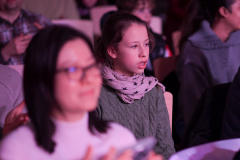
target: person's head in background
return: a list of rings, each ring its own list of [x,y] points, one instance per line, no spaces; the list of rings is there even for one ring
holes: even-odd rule
[[[107,123],[97,119],[93,111],[97,106],[102,81],[98,64],[93,54],[91,43],[83,34],[64,26],[52,26],[42,30],[35,35],[26,51],[26,55],[24,73],[24,92],[26,104],[32,124],[33,123],[37,144],[50,153],[54,152],[55,142],[51,139],[55,131],[55,127],[51,117],[58,120],[65,121],[76,121],[81,119],[85,113],[89,112],[89,130],[94,134],[95,130],[101,133],[105,133],[108,127]]]
[[[144,72],[149,55],[149,53],[154,46],[155,41],[153,36],[150,32],[148,27],[146,23],[140,19],[128,13],[120,12],[115,12],[107,19],[104,25],[102,32],[102,36],[97,46],[96,50],[96,54],[99,59],[103,59],[106,63],[110,65],[113,70],[123,75],[129,76],[129,77],[135,74],[140,74]]]
[[[7,1],[9,0],[0,0],[0,11],[3,12],[7,12],[11,13],[12,12],[16,12],[20,11],[23,1],[24,0]]]
[[[116,3],[116,5],[118,9],[118,11],[125,12],[132,14],[136,16],[147,23],[149,26],[152,16],[151,10],[152,11],[154,7],[154,0],[117,0]]]
[[[194,0],[189,4],[186,18],[183,22],[182,29],[182,36],[180,40],[180,48],[181,48],[183,44],[187,39],[187,38],[199,29],[200,25],[203,20],[207,20],[210,24],[210,26],[213,30],[221,25],[221,27],[223,30],[222,34],[227,34],[227,38],[230,34],[232,32],[240,29],[240,10],[239,8],[240,4],[240,0]]]
[[[89,8],[91,8],[95,6],[97,4],[98,0],[79,0],[83,2],[80,2],[85,6]]]

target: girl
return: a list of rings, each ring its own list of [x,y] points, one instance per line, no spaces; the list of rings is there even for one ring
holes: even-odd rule
[[[97,159],[105,154],[111,147],[120,148],[133,144],[135,139],[131,132],[119,125],[114,123],[110,123],[97,119],[93,111],[96,108],[100,92],[101,80],[99,65],[94,58],[90,41],[82,34],[72,29],[61,26],[51,26],[40,31],[32,40],[27,50],[24,73],[24,92],[26,104],[31,122],[30,124],[22,126],[6,136],[3,140],[0,147],[0,159],[83,159],[89,145],[93,146],[94,150],[87,153],[87,159]],[[131,154],[125,152],[124,159],[131,159]]]
[[[161,154],[167,159],[175,152],[172,139],[168,114],[163,94],[164,90],[164,86],[158,82],[157,78],[151,77],[145,77],[143,73],[149,57],[149,52],[154,46],[154,36],[150,33],[146,23],[133,15],[127,13],[115,12],[106,21],[103,29],[102,36],[96,50],[97,55],[100,59],[104,59],[105,63],[103,66],[103,70],[102,75],[104,83],[101,92],[97,110],[99,118],[106,120],[112,120],[126,127],[132,131],[137,139],[147,136],[154,136],[157,140],[156,153]]]
[[[189,7],[187,20],[185,20],[182,32],[182,36],[180,42],[181,53],[177,67],[177,75],[180,83],[179,98],[179,107],[180,113],[178,117],[183,119],[185,126],[187,126],[199,99],[204,90],[212,86],[223,83],[231,82],[238,69],[240,62],[240,31],[239,33],[240,25],[239,21],[240,17],[240,0],[193,0]]]
[[[129,13],[136,16],[148,24],[149,27],[152,17],[152,10],[154,7],[154,0],[117,0],[116,2],[117,8],[118,6],[118,11],[125,12]],[[152,50],[150,55],[145,71],[144,69],[145,75],[154,75],[153,62],[156,59],[162,57],[170,57],[174,55],[172,53],[166,42],[166,40],[165,36],[157,34],[150,29],[150,31],[153,35],[155,39],[155,45]]]

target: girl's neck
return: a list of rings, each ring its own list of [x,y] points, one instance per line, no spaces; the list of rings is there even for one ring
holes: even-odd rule
[[[216,20],[215,20],[211,27],[212,29],[219,38],[224,42],[226,42],[228,39],[231,33],[232,32],[234,31],[230,25],[226,23],[225,22],[223,19],[218,19]]]

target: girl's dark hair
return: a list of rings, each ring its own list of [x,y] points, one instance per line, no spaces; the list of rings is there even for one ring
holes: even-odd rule
[[[184,42],[186,41],[188,37],[198,30],[202,21],[205,20],[206,20],[212,25],[216,17],[216,16],[220,16],[219,12],[219,8],[221,7],[225,7],[226,8],[231,12],[231,5],[237,0],[192,0],[189,5],[186,13],[187,17],[185,19],[182,24],[182,33],[179,45],[181,50],[182,47]]]
[[[117,0],[116,3],[116,5],[118,9],[118,11],[126,12],[130,13],[131,12],[138,7],[138,5],[142,3],[145,7],[146,3],[149,3],[150,7],[150,8],[154,9],[154,0]]]
[[[154,48],[155,42],[154,36],[151,33],[147,24],[143,21],[137,17],[131,14],[123,12],[115,12],[109,16],[105,23],[102,31],[102,35],[98,44],[95,51],[96,55],[99,60],[103,60],[107,63],[111,65],[112,65],[112,60],[108,53],[107,52],[107,47],[111,46],[117,48],[118,44],[122,40],[123,34],[131,25],[135,23],[136,24],[145,26],[147,30],[149,39],[150,49],[150,53],[153,48]]]
[[[47,152],[52,153],[54,152],[55,142],[51,139],[55,131],[55,126],[51,119],[51,112],[53,107],[59,107],[58,103],[54,95],[54,79],[56,71],[56,66],[58,55],[63,45],[69,41],[80,38],[84,40],[91,50],[93,50],[90,40],[86,36],[79,32],[75,30],[65,26],[51,26],[41,30],[34,36],[27,49],[26,52],[25,64],[23,82],[24,88],[24,92],[26,104],[31,122],[32,122],[36,140],[38,145],[45,149]],[[105,133],[109,127],[107,122],[98,119],[94,111],[89,113],[89,127],[90,131],[94,134],[94,129],[101,133]]]

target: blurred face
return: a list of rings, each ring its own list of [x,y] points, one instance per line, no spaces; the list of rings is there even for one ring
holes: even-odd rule
[[[60,105],[61,113],[55,107],[54,111],[55,118],[64,119],[69,116],[74,118],[74,114],[77,120],[78,116],[87,111],[91,111],[95,109],[97,105],[100,92],[101,84],[101,79],[100,72],[99,68],[95,65],[96,63],[91,51],[87,44],[81,39],[75,39],[77,40],[72,40],[68,42],[64,45],[60,51],[59,56],[57,62],[57,72],[55,78],[55,95],[56,99]]]
[[[240,0],[236,0],[232,5],[231,8],[231,12],[227,15],[226,20],[228,24],[232,29],[233,31],[238,30],[240,29]]]
[[[144,5],[141,1],[138,5],[137,8],[133,10],[131,14],[135,15],[136,16],[147,23],[149,26],[152,16],[151,12],[152,8],[151,10],[149,3],[146,1]]]
[[[83,0],[84,5],[89,8],[92,8],[97,2],[97,0]]]
[[[21,6],[23,2],[23,0],[0,0],[0,9],[3,11],[9,11],[16,10],[20,10]]]
[[[129,77],[134,75],[135,74],[139,74],[143,73],[147,63],[149,55],[149,39],[146,27],[142,25],[139,25],[134,23],[123,33],[123,37],[121,42],[119,43],[117,47],[113,52],[114,54],[110,55],[113,59],[113,70],[123,75],[129,76]]]

